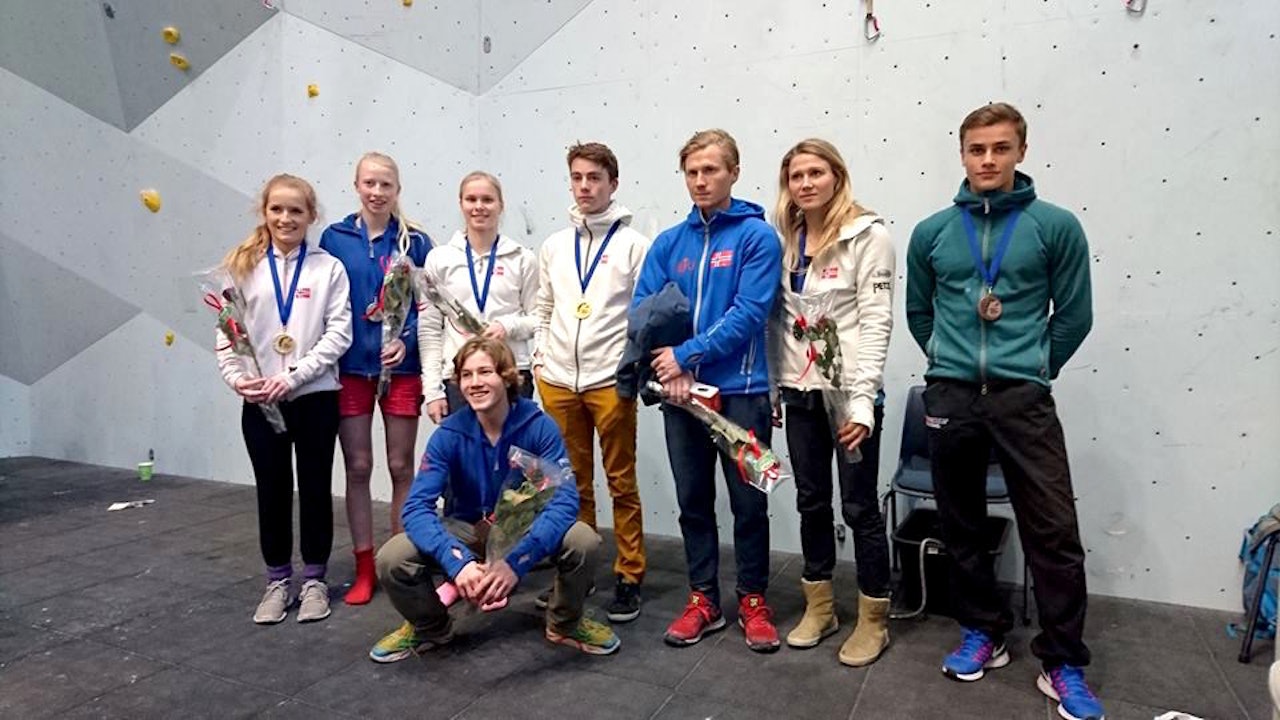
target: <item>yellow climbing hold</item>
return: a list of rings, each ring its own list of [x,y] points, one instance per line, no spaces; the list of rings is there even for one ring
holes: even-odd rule
[[[166,43],[173,45],[177,44],[181,38],[181,34],[177,27],[172,26],[168,26],[162,29],[162,36]]]
[[[164,342],[166,346],[172,346],[175,340],[175,335],[173,331],[166,331],[164,338]]]
[[[175,52],[170,54],[169,58],[172,65],[181,70],[185,71],[189,69],[190,65],[189,61],[180,53]]]
[[[318,96],[319,92],[318,85],[313,83],[307,86],[307,94],[309,98],[313,98]]]
[[[161,199],[159,193],[154,189],[145,189],[140,192],[140,196],[143,204],[153,213],[159,212],[161,205]]]
[[[408,7],[412,6],[413,2],[413,0],[402,0],[403,4],[403,6]]]

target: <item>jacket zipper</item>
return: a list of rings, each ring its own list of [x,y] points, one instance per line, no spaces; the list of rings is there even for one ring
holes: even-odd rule
[[[693,330],[695,335],[698,334],[703,287],[704,276],[709,248],[710,235],[709,234],[709,221],[704,218],[704,245],[699,265],[697,280],[694,311],[693,322]]]
[[[983,318],[979,316],[980,326],[980,352],[979,363],[980,385],[980,395],[988,395],[987,374],[987,328],[988,322]],[[991,226],[989,199],[984,198],[983,202],[984,216],[984,225],[982,243],[982,262],[987,263],[988,248]],[[985,279],[982,279],[982,286],[979,294],[986,292]]]

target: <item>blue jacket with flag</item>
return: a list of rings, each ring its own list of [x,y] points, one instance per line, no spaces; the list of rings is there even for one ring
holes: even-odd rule
[[[436,508],[440,496],[448,497],[442,515],[474,524],[493,511],[510,471],[507,452],[514,445],[568,470],[567,454],[557,425],[531,401],[520,397],[512,406],[496,446],[489,442],[475,413],[468,405],[449,415],[431,436],[401,515],[406,534],[419,551],[436,559],[452,579],[472,560],[480,561],[462,541],[447,531]],[[571,471],[527,532],[505,559],[517,576],[522,578],[537,561],[555,552],[577,517],[580,498]]]
[[[382,324],[365,319],[366,308],[377,299],[381,290],[384,272],[382,261],[397,251],[398,219],[393,215],[382,235],[367,242],[356,222],[358,214],[351,214],[342,221],[331,225],[323,232],[319,245],[342,263],[350,280],[353,341],[349,349],[339,360],[339,373],[373,377],[379,375],[381,367]],[[394,374],[421,375],[421,364],[418,344],[416,303],[411,302],[404,329],[399,336],[406,348],[405,359],[392,370]],[[426,235],[410,225],[408,255],[416,267],[421,267],[433,244]]]
[[[674,282],[689,299],[692,306],[693,336],[674,348],[675,357],[681,368],[692,372],[698,381],[717,386],[724,395],[737,395],[769,392],[765,337],[767,321],[781,281],[781,244],[773,228],[765,221],[763,208],[747,201],[732,199],[729,208],[706,219],[695,205],[685,221],[661,233],[654,241],[644,263],[632,302],[633,309],[647,297],[661,290],[667,282]]]

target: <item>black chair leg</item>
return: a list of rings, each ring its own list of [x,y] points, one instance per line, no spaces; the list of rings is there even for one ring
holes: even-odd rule
[[[1269,576],[1276,549],[1277,542],[1280,538],[1280,531],[1272,533],[1267,541],[1267,549],[1262,566],[1262,576],[1255,595],[1252,600],[1247,619],[1247,623],[1238,662],[1248,664],[1251,660],[1251,654],[1254,635],[1259,618],[1263,596],[1270,580]]]

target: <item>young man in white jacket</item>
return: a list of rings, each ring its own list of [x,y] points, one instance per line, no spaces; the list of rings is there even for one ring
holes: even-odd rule
[[[640,606],[639,588],[645,572],[641,503],[636,480],[636,400],[618,398],[615,373],[626,343],[627,312],[650,240],[628,226],[633,214],[611,199],[618,186],[618,162],[613,152],[601,143],[588,143],[571,146],[567,157],[575,205],[569,209],[572,226],[550,236],[540,248],[533,369],[545,411],[560,426],[577,479],[581,503],[578,519],[596,528],[596,508],[594,500],[594,436],[598,430],[612,508],[617,553],[614,568],[617,579],[614,599],[608,607],[608,618],[615,623],[636,619]]]

